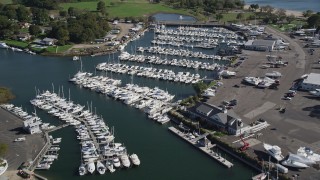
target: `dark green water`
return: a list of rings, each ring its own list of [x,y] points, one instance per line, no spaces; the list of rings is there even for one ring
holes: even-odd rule
[[[118,170],[113,174],[107,173],[103,176],[95,175],[80,177],[78,175],[78,168],[80,164],[80,147],[76,138],[76,134],[73,127],[67,127],[51,134],[55,137],[62,137],[61,149],[59,159],[52,164],[50,171],[36,171],[50,179],[64,179],[68,180],[77,179],[104,179],[123,180],[127,179],[142,180],[157,179],[161,180],[168,179],[183,179],[187,180],[198,179],[223,179],[227,180],[236,179],[249,179],[255,172],[244,165],[235,161],[235,166],[229,170],[208,157],[201,152],[172,134],[167,130],[167,126],[161,126],[148,119],[145,114],[134,108],[125,105],[120,102],[114,100],[86,89],[82,89],[68,82],[68,78],[77,72],[80,68],[80,63],[72,61],[70,57],[48,57],[36,56],[0,49],[0,86],[10,87],[17,98],[11,102],[19,107],[21,105],[30,112],[34,109],[28,101],[35,97],[35,87],[41,90],[52,89],[53,83],[56,92],[63,87],[65,97],[68,97],[69,88],[71,93],[71,99],[77,103],[84,105],[92,103],[94,108],[98,114],[102,115],[106,122],[110,126],[114,126],[115,130],[116,141],[124,143],[127,148],[129,153],[137,153],[142,163],[140,167],[123,170]],[[132,79],[126,75],[112,74],[113,78],[121,78],[124,83],[132,81],[137,84],[152,87],[157,86],[163,89],[167,89],[171,93],[176,95],[176,99],[180,99],[194,93],[192,86],[136,77]],[[98,57],[82,57],[83,69],[86,71],[94,72],[94,68],[97,64],[107,60],[110,56],[102,56]],[[36,111],[45,122],[49,122],[53,124],[59,124],[58,119],[51,116],[40,110]],[[141,43],[147,39],[140,39],[139,42],[133,42],[127,46],[129,48],[140,42]],[[211,75],[211,73],[203,71],[202,74]],[[149,34],[144,38],[152,36]]]

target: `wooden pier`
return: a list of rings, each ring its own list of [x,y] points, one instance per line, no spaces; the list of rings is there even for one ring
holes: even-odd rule
[[[208,134],[208,133],[201,135],[195,139],[190,139],[186,134],[171,126],[171,127],[168,128],[169,130],[183,139],[191,144],[217,161],[223,165],[228,168],[230,168],[234,165],[233,164],[224,158],[222,157],[217,153],[211,150],[213,149],[210,149],[214,147],[217,145],[209,143],[205,146],[200,146],[198,142],[201,139],[205,138]]]

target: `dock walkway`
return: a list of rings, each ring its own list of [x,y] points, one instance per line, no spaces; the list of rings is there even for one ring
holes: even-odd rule
[[[199,140],[207,136],[208,135],[207,133],[198,137],[197,139],[189,139],[186,135],[186,134],[180,131],[174,127],[172,127],[172,126],[168,128],[169,130],[183,139],[199,149],[200,150],[208,155],[212,158],[219,162],[220,163],[228,168],[230,168],[234,165],[233,164],[224,158],[222,157],[217,153],[213,152],[211,148],[217,146],[214,144],[208,143],[210,144],[204,147],[198,145],[198,140]]]

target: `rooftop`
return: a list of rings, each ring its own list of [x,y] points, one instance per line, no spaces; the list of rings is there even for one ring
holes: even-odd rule
[[[303,80],[303,83],[310,84],[315,84],[320,85],[320,74],[316,73],[310,73],[307,77],[307,78]]]

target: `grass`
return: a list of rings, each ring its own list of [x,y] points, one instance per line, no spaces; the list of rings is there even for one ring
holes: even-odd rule
[[[2,87],[0,87],[0,104],[2,103],[6,103],[15,97],[8,88]]]
[[[0,3],[3,4],[11,4],[12,2],[12,0],[0,0]]]
[[[285,32],[290,31],[294,28],[302,26],[306,24],[306,22],[296,20],[294,21],[293,21],[289,24],[290,23],[286,24],[271,24],[270,27],[271,27],[282,32]]]
[[[241,21],[245,21],[247,19],[252,15],[254,15],[254,13],[250,12],[246,12],[244,13],[243,14],[243,19],[241,20],[236,18],[239,13],[222,13],[223,17],[220,21],[225,22]]]
[[[121,17],[119,18],[128,17],[140,17],[159,12],[172,13],[177,13],[181,14],[190,15],[190,13],[186,10],[174,9],[163,4],[162,3],[154,4],[149,3],[147,0],[130,0],[123,2],[122,2],[118,0],[103,0],[105,3],[107,7],[107,11],[110,17]],[[74,7],[80,9],[85,9],[91,11],[96,11],[97,3],[99,2],[78,2],[76,3],[61,3],[60,6],[65,10],[66,10],[70,7]],[[114,6],[110,6],[110,2],[114,2]]]
[[[62,53],[66,51],[72,47],[72,45],[65,45],[63,46],[51,46],[46,49],[47,52],[52,53]]]
[[[24,49],[24,48],[28,47],[29,44],[26,42],[14,40],[5,40],[4,42],[10,46],[12,46]]]

